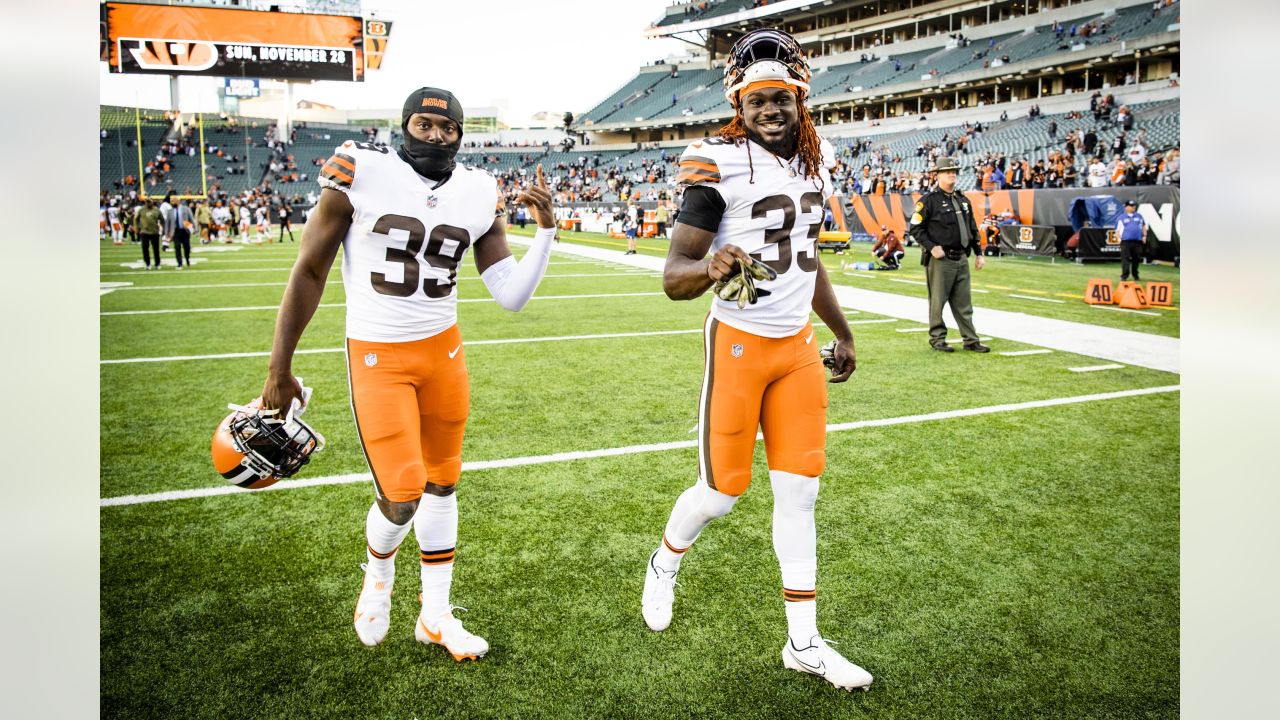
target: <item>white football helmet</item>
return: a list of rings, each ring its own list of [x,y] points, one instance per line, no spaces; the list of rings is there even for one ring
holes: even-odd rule
[[[759,81],[773,80],[783,82],[796,88],[801,102],[807,96],[812,75],[803,50],[797,41],[788,33],[774,29],[761,29],[744,34],[731,48],[724,72],[725,97],[734,108],[738,107],[738,93],[749,84]]]

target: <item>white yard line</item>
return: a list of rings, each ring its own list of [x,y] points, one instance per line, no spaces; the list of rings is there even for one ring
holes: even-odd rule
[[[1121,312],[1140,314],[1150,316],[1160,317],[1159,313],[1127,308],[1114,307],[1114,306],[1099,305],[1091,305],[1091,307]]]
[[[466,347],[485,345],[492,345],[603,339],[700,333],[702,328],[676,330],[567,336],[551,336],[524,338],[512,338],[463,341]],[[234,353],[189,356],[147,357],[100,360],[100,365],[147,363],[259,357],[269,357],[270,351]],[[333,348],[303,349],[295,351],[295,355],[308,354],[341,353],[346,348]]]
[[[897,318],[885,318],[883,319],[853,320],[848,322],[849,325],[860,324],[868,324],[891,323],[897,322]]]
[[[896,329],[896,332],[903,333],[926,332],[930,329],[927,327],[913,327],[911,328],[904,328]]]
[[[1065,301],[1062,300],[1017,294],[1008,294],[1008,297],[1020,299],[1061,304],[1065,304]]]
[[[927,286],[927,282],[896,278],[889,278],[893,282],[916,285],[919,286]]]
[[[187,313],[279,310],[279,305],[259,306],[173,309],[121,311],[113,311],[101,312],[99,316],[118,316]],[[623,297],[663,296],[664,292],[638,292],[636,293],[612,293],[542,296],[534,296],[530,300],[560,300]],[[490,298],[459,299],[458,303],[476,303],[493,302]],[[327,303],[317,307],[326,308],[345,307],[345,303]]]
[[[1078,373],[1100,371],[1116,369],[1121,369],[1126,366],[1119,364],[1107,364],[1103,365],[1089,366],[1068,368],[1069,371]]]
[[[1178,392],[1181,386],[1173,385],[981,407],[827,425],[827,432],[838,432],[873,427],[882,427],[975,416],[1174,392]],[[261,491],[247,491],[231,485],[171,491],[150,494],[118,496],[100,499],[100,507],[135,505],[175,500],[293,489],[318,486],[367,482],[371,479],[368,472],[284,481]],[[695,439],[672,442],[629,446],[482,461],[464,462],[461,469],[465,472],[573,461],[577,460],[696,448]]]
[[[1004,352],[999,353],[1000,355],[1013,357],[1053,353],[1053,351],[1048,349],[1032,349],[1028,350]]]

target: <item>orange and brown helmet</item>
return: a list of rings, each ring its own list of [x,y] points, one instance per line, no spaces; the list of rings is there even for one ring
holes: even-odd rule
[[[245,406],[228,405],[233,411],[220,422],[212,438],[211,454],[215,470],[231,484],[248,489],[260,489],[274,485],[277,481],[294,475],[309,461],[311,454],[324,448],[324,438],[307,424],[293,415],[281,420],[274,417],[275,411],[262,412],[260,396]]]

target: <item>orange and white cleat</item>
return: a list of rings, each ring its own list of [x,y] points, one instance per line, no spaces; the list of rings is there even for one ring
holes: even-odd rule
[[[483,657],[490,647],[485,639],[470,633],[464,629],[460,620],[449,613],[438,618],[431,624],[420,615],[415,627],[415,639],[424,644],[437,644],[442,646],[459,662],[467,659],[474,660]]]
[[[354,627],[361,642],[368,647],[376,646],[384,640],[389,630],[392,585],[394,578],[381,579],[375,578],[367,571],[367,567],[362,564],[366,571],[363,586],[354,612]]]

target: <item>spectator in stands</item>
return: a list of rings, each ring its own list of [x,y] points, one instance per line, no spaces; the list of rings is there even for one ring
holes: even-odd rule
[[[1050,141],[1056,141],[1056,135],[1058,127],[1056,120],[1051,119],[1047,130]]]
[[[1099,157],[1095,156],[1091,158],[1087,169],[1088,177],[1088,186],[1092,188],[1107,187],[1109,175],[1106,165],[1104,165]]]
[[[1008,176],[1008,187],[1011,189],[1021,189],[1026,185],[1027,179],[1027,175],[1025,167],[1023,163],[1020,159],[1014,159],[1011,171]]]
[[[1090,156],[1094,155],[1094,151],[1098,140],[1096,129],[1090,128],[1085,134],[1083,138],[1083,148],[1084,154]]]
[[[1068,161],[1065,165],[1063,173],[1063,187],[1076,187],[1078,180],[1078,172],[1073,161]]]
[[[1030,187],[1034,189],[1045,188],[1046,172],[1045,166],[1043,160],[1037,160],[1035,164],[1031,169],[1030,174]]]

